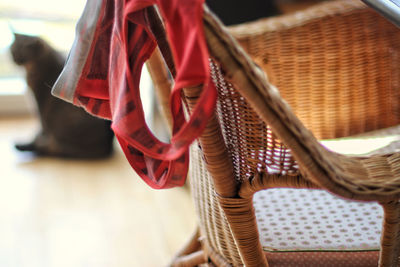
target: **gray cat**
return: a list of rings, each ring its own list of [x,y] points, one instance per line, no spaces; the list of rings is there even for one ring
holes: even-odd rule
[[[51,95],[51,89],[63,68],[65,59],[61,54],[54,49],[40,37],[33,36],[14,33],[15,39],[10,48],[13,60],[16,64],[24,67],[26,72],[26,82],[32,91],[36,101],[38,113],[41,124],[41,130],[37,135],[32,142],[21,144],[15,144],[16,148],[21,151],[32,151],[39,155],[64,157],[73,158],[101,158],[109,156],[113,150],[113,139],[114,135],[110,127],[110,122],[90,115],[82,109],[72,105]]]

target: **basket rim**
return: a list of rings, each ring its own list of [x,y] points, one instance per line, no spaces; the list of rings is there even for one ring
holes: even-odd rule
[[[292,13],[284,14],[272,17],[264,18],[254,21],[231,26],[228,27],[230,33],[234,36],[240,38],[257,35],[267,32],[279,31],[301,26],[307,24],[325,17],[334,16],[340,14],[350,13],[351,12],[368,8],[368,6],[359,0],[337,0],[333,1],[325,2],[314,5],[303,10],[297,11]]]

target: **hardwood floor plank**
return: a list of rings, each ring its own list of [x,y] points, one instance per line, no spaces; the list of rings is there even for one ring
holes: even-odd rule
[[[116,149],[115,155],[108,160],[92,161],[64,160],[51,158],[36,158],[31,155],[16,151],[13,147],[14,140],[29,139],[37,129],[37,122],[32,118],[0,118],[0,266],[19,267],[61,267],[65,266],[84,267],[121,267],[166,266],[174,254],[186,240],[195,228],[195,216],[189,192],[185,188],[157,191],[150,188],[136,175],[127,162],[120,149]]]

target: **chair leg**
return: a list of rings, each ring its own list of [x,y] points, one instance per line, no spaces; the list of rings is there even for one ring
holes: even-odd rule
[[[224,198],[218,195],[219,202],[225,213],[239,250],[245,266],[252,267],[267,267],[269,266],[260,243],[255,214],[253,206],[252,198],[247,199],[241,198]]]
[[[175,267],[192,267],[207,263],[207,257],[205,253],[202,249],[201,244],[199,240],[200,236],[200,231],[198,227],[197,228],[188,241],[184,246],[177,254],[174,258],[170,266]]]
[[[400,205],[399,201],[392,201],[385,203],[379,203],[383,206],[384,216],[383,227],[381,239],[381,248],[379,262],[379,267],[388,266],[392,266],[390,267],[398,266],[399,262],[400,242]]]
[[[206,257],[204,251],[197,251],[187,255],[183,255],[178,257],[174,259],[173,263],[170,265],[173,267],[193,267],[197,266],[201,264],[207,264],[206,260],[205,259]]]

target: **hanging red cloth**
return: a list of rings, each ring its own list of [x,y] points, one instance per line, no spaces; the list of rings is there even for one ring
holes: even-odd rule
[[[66,65],[53,89],[53,94],[84,108],[93,115],[112,120],[112,128],[130,164],[145,182],[155,189],[167,188],[184,185],[187,173],[189,158],[188,146],[200,135],[213,111],[216,103],[216,91],[209,75],[209,57],[202,26],[203,0],[88,0],[84,12],[77,25],[76,38]],[[140,99],[139,86],[141,72],[144,62],[149,58],[156,46],[156,42],[146,22],[144,9],[152,5],[157,5],[165,21],[167,33],[174,58],[176,69],[175,85],[171,95],[171,110],[173,118],[173,135],[169,144],[159,141],[151,132],[146,124]],[[189,120],[185,121],[180,93],[182,88],[194,86],[204,84],[203,92]]]

